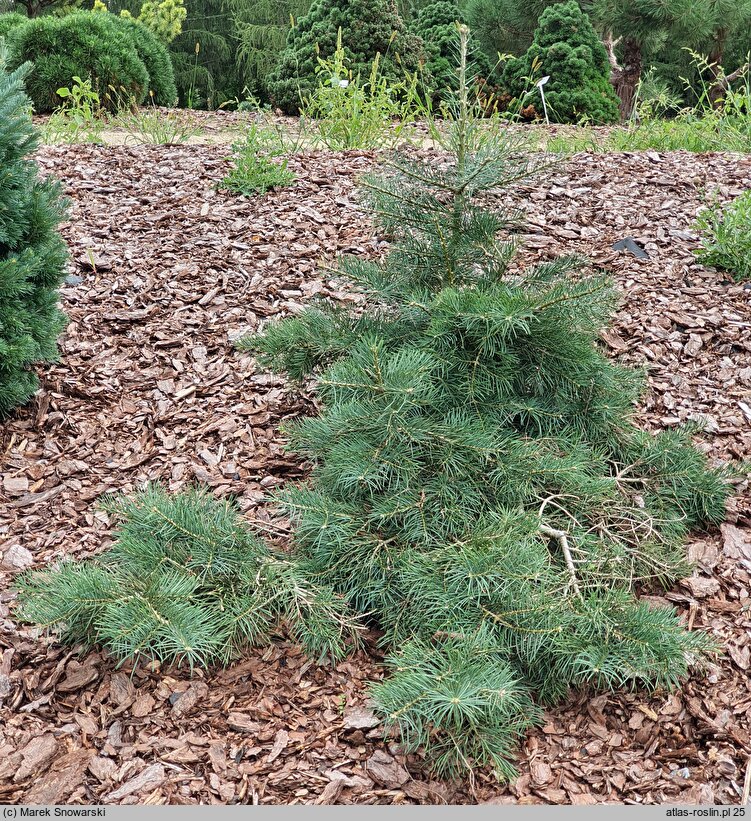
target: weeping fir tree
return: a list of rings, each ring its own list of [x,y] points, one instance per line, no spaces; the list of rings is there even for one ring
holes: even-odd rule
[[[38,388],[38,381],[31,368],[36,363],[55,360],[57,353],[56,340],[64,325],[64,317],[58,309],[58,288],[65,276],[66,248],[56,227],[63,217],[64,206],[57,183],[39,178],[37,165],[28,157],[37,145],[37,137],[31,123],[30,102],[23,89],[23,80],[31,66],[27,64],[10,73],[6,68],[4,42],[0,37],[0,417],[29,399]]]
[[[266,95],[268,79],[276,65],[285,46],[288,34],[297,19],[310,9],[312,0],[230,0],[229,7],[232,11],[235,25],[238,35],[237,62],[248,85],[253,91]]]
[[[563,699],[570,687],[673,687],[710,646],[703,634],[685,631],[675,612],[638,601],[636,585],[667,585],[686,572],[682,542],[690,530],[723,520],[726,488],[724,475],[709,468],[684,431],[651,435],[635,426],[632,417],[641,382],[638,375],[605,359],[597,340],[616,299],[608,280],[583,274],[580,260],[562,259],[522,271],[510,268],[513,247],[499,239],[512,217],[477,204],[483,193],[508,185],[531,170],[504,137],[489,137],[472,118],[466,72],[467,28],[460,27],[462,56],[457,107],[450,138],[451,162],[445,166],[399,158],[364,183],[378,226],[393,241],[389,255],[380,263],[345,257],[339,271],[366,299],[362,312],[322,303],[243,342],[265,365],[301,381],[314,373],[322,412],[289,427],[291,449],[314,463],[309,483],[282,492],[280,502],[295,522],[294,549],[313,577],[337,591],[382,629],[390,676],[371,691],[384,718],[400,729],[409,749],[424,748],[440,774],[451,773],[489,762],[507,776],[515,741],[539,716],[537,705]]]

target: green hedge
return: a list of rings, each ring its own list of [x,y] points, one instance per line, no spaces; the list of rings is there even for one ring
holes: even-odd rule
[[[12,70],[26,62],[32,62],[34,67],[27,80],[26,88],[37,113],[49,112],[58,107],[61,101],[56,89],[71,85],[73,77],[91,78],[104,106],[112,110],[143,102],[148,92],[150,78],[146,66],[130,36],[124,36],[123,23],[112,15],[79,12],[62,18],[48,17],[34,18],[12,30],[8,39],[10,54],[9,66]]]

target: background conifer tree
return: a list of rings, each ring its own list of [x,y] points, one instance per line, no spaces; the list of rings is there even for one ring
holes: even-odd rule
[[[64,210],[58,185],[52,181],[39,179],[37,165],[28,157],[38,143],[30,118],[30,103],[23,91],[23,79],[29,68],[27,64],[10,73],[6,68],[2,39],[0,39],[0,416],[28,400],[37,389],[38,381],[30,367],[35,363],[54,360],[57,353],[56,340],[64,325],[64,317],[57,307],[58,297],[57,289],[65,275],[66,250],[57,228]]]
[[[711,62],[723,64],[730,75],[743,64],[751,47],[751,0],[588,0],[579,0],[578,5],[588,15],[607,49],[611,68],[611,82],[619,96],[621,114],[624,119],[632,114],[636,90],[644,69],[654,65],[659,69],[659,77],[669,82],[676,93],[684,92],[683,77],[691,78],[690,60],[683,49],[689,47],[709,57]],[[494,60],[499,53],[522,54],[530,45],[539,19],[545,10],[558,4],[560,0],[466,0],[466,15],[488,55]]]
[[[415,72],[422,54],[422,44],[418,37],[409,34],[393,0],[315,0],[308,13],[301,17],[288,34],[286,46],[268,84],[273,103],[291,114],[298,111],[303,100],[308,98],[317,84],[318,57],[331,58],[336,50],[338,34],[341,28],[346,64],[354,76],[360,75],[363,80],[369,76],[376,54],[381,54],[380,75],[398,81],[402,80],[407,72]]]
[[[322,303],[244,343],[266,364],[299,380],[315,372],[322,413],[289,426],[291,448],[315,463],[309,484],[284,491],[279,499],[296,524],[295,546],[310,572],[378,622],[393,653],[387,662],[393,674],[372,693],[386,719],[398,725],[410,749],[424,746],[438,771],[448,773],[490,761],[506,775],[515,738],[537,718],[536,703],[561,699],[570,687],[673,686],[708,645],[701,633],[684,631],[674,611],[639,602],[633,592],[635,584],[667,584],[686,571],[682,542],[689,530],[723,519],[726,490],[722,475],[710,470],[685,433],[647,434],[636,427],[631,418],[641,382],[637,375],[606,360],[597,340],[615,301],[606,279],[568,275],[582,264],[566,258],[513,274],[508,270],[513,248],[499,239],[511,216],[477,205],[476,196],[514,181],[530,170],[511,145],[481,130],[470,115],[469,82],[462,70],[457,115],[448,141],[453,161],[447,166],[397,159],[365,184],[379,227],[392,241],[391,251],[382,263],[345,257],[339,271],[368,299],[364,314]]]
[[[432,91],[438,99],[457,90],[457,22],[464,22],[464,14],[458,4],[444,0],[438,0],[419,8],[413,30],[423,41],[426,56],[425,67],[425,74],[429,77]],[[478,79],[488,80],[491,74],[492,67],[486,55],[472,37],[469,47],[472,58],[472,70]]]
[[[267,94],[269,78],[277,64],[284,49],[288,34],[293,24],[310,9],[311,0],[231,0],[229,6],[232,10],[234,23],[239,39],[237,55],[238,65],[247,84],[253,90]]]
[[[551,77],[544,90],[550,117],[557,122],[578,122],[585,119],[599,123],[612,123],[619,119],[618,99],[610,82],[611,68],[606,50],[586,15],[580,9],[576,0],[550,6],[540,17],[532,43],[523,57],[507,61],[503,73],[503,83],[512,95],[526,103],[533,102],[542,114],[540,92],[533,87],[535,82],[546,75]]]

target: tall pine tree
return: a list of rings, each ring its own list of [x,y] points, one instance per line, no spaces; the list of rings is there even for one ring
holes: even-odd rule
[[[37,166],[28,156],[37,145],[37,137],[31,123],[30,102],[23,90],[23,79],[31,66],[26,65],[12,72],[7,71],[0,39],[0,416],[30,399],[39,384],[31,368],[34,363],[54,360],[57,354],[56,339],[64,325],[64,317],[58,309],[58,288],[65,276],[66,248],[56,227],[65,213],[58,185],[52,181],[39,179]]]

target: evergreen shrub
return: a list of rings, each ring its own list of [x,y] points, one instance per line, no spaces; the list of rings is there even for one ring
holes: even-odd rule
[[[57,228],[65,210],[58,184],[39,178],[36,164],[28,158],[38,143],[28,111],[29,101],[23,90],[23,80],[30,66],[22,66],[9,73],[5,66],[4,55],[0,49],[0,417],[29,399],[39,386],[31,367],[35,363],[54,360],[57,354],[56,339],[64,325],[64,317],[57,308],[58,296],[57,289],[65,275],[66,250]]]
[[[14,68],[26,62],[33,62],[33,68],[27,79],[27,91],[38,114],[53,111],[61,102],[56,89],[70,86],[73,77],[90,78],[103,106],[112,110],[142,103],[149,88],[149,74],[130,36],[124,36],[124,21],[117,20],[113,15],[88,12],[78,12],[61,18],[46,16],[33,19],[14,30],[10,43],[10,66]]]
[[[409,749],[424,748],[440,774],[491,763],[508,776],[515,738],[539,716],[537,705],[562,699],[571,687],[673,687],[710,644],[700,631],[687,632],[674,611],[638,601],[634,587],[669,584],[687,572],[682,541],[690,530],[722,521],[727,490],[723,473],[710,470],[685,431],[651,435],[635,426],[632,411],[642,383],[638,375],[607,360],[597,341],[616,300],[608,280],[582,274],[580,261],[566,258],[511,272],[512,248],[498,238],[512,224],[509,215],[482,207],[475,200],[486,191],[510,185],[530,170],[507,135],[484,131],[468,113],[469,84],[463,72],[458,115],[451,125],[452,162],[447,166],[398,158],[365,182],[378,225],[393,243],[382,263],[344,257],[339,272],[367,300],[359,311],[323,302],[243,343],[266,365],[299,381],[315,374],[321,413],[287,426],[291,449],[314,464],[309,483],[282,491],[278,500],[295,523],[294,548],[317,580],[332,587],[382,628],[391,676],[371,691],[383,717],[400,728]]]
[[[564,123],[577,123],[583,120],[599,123],[611,123],[619,120],[619,101],[610,82],[610,66],[606,50],[586,15],[575,0],[549,6],[540,17],[533,42],[524,55],[510,60],[505,64],[502,80],[509,93],[525,104],[533,103],[542,113],[540,93],[533,85],[544,76],[551,77],[544,90],[551,120]]]
[[[751,191],[746,191],[734,200],[724,206],[717,202],[712,203],[700,213],[696,225],[701,235],[701,243],[696,252],[697,258],[703,263],[728,272],[738,281],[751,280]]]
[[[111,19],[131,40],[139,57],[145,66],[148,76],[147,90],[152,96],[153,103],[160,106],[173,107],[177,104],[178,97],[173,68],[168,49],[162,40],[142,23],[136,20],[112,15]]]
[[[304,101],[311,96],[318,83],[319,58],[330,59],[336,51],[339,31],[343,32],[344,58],[353,78],[359,76],[363,79],[369,76],[375,56],[380,53],[380,75],[396,83],[403,82],[406,73],[414,72],[418,67],[422,52],[422,44],[419,38],[408,33],[393,0],[315,0],[308,13],[300,18],[288,34],[286,46],[269,80],[269,91],[274,104],[289,113],[296,113]]]
[[[440,99],[456,92],[458,80],[456,71],[458,43],[457,23],[465,23],[463,12],[457,4],[448,0],[438,0],[421,7],[418,12],[413,31],[423,40],[426,57],[424,69],[426,76],[430,78],[431,90],[435,98]],[[492,67],[488,58],[471,36],[469,47],[473,60],[473,73],[480,79],[486,80],[491,77]]]
[[[0,14],[0,38],[5,38],[14,29],[28,21],[27,17],[18,13],[12,12],[4,14]]]

